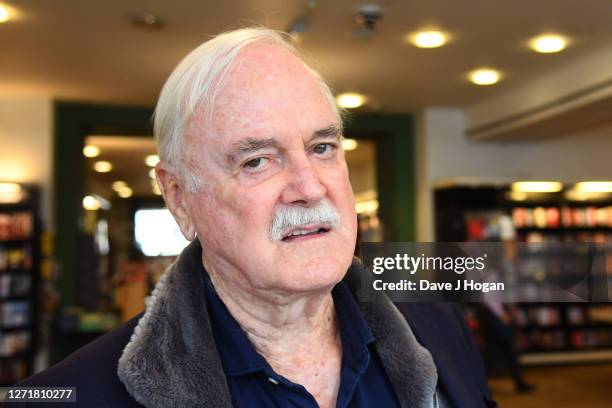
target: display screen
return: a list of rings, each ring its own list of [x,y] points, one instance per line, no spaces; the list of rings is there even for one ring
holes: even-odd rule
[[[170,212],[165,208],[157,209],[145,209],[137,210],[135,214],[135,239],[142,251],[147,256],[174,256],[179,254],[189,243],[183,236],[176,222]]]

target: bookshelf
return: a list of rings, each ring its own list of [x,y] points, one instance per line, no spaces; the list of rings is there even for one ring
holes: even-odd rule
[[[14,202],[0,202],[0,386],[8,386],[31,374],[38,331],[38,298],[40,254],[39,248],[40,222],[38,215],[38,192],[33,188],[22,188],[21,198]]]
[[[436,241],[443,242],[483,241],[501,241],[504,221],[511,224],[517,242],[563,243],[583,243],[591,242],[612,245],[612,194],[593,201],[569,201],[563,192],[534,194],[522,201],[515,201],[511,198],[509,185],[485,186],[467,186],[449,186],[438,189],[434,192],[436,231]],[[556,353],[562,356],[557,362],[563,362],[563,354],[592,351],[612,351],[612,303],[541,303],[514,304],[514,317],[519,330],[519,345],[524,354]],[[612,259],[607,259],[608,283],[612,278]],[[468,312],[468,319],[473,319],[475,314]]]

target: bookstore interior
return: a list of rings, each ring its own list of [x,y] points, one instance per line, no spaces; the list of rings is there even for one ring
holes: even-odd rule
[[[521,56],[515,66],[501,54],[491,51],[491,64],[497,56],[517,72],[469,81],[454,71],[439,82],[449,95],[427,98],[428,90],[402,92],[398,83],[378,88],[368,86],[386,76],[379,65],[374,78],[342,84],[335,88],[355,92],[338,96],[337,103],[348,112],[343,147],[355,196],[359,242],[509,242],[569,247],[588,243],[606,249],[603,263],[607,301],[513,303],[486,307],[466,303],[461,306],[485,362],[493,395],[502,406],[607,406],[612,379],[612,195],[612,87],[607,68],[612,49],[603,40],[589,48],[578,40],[558,49],[549,68],[543,59]],[[0,80],[0,332],[0,386],[8,386],[51,365],[143,311],[147,297],[168,266],[188,243],[164,204],[153,167],[159,162],[150,124],[157,92],[172,67],[152,82],[142,79],[142,88],[153,88],[140,99],[120,98],[58,91],[38,94],[2,91],[23,89]],[[359,47],[372,47],[389,32],[374,30],[364,18],[353,23]],[[512,335],[505,349],[499,348],[491,326],[509,321]],[[437,86],[427,78],[428,70],[443,71],[433,62],[405,87]],[[601,38],[612,38],[610,26],[593,14],[593,25],[601,24]],[[419,44],[414,43],[405,65],[413,58],[424,62]],[[116,66],[118,76],[140,77],[142,73]],[[354,42],[347,46],[347,57],[362,61]],[[135,27],[142,40],[160,27]],[[450,48],[470,39],[459,35],[448,43]],[[530,267],[537,276],[540,259],[534,256]],[[444,52],[444,41],[424,52]],[[516,47],[506,51],[528,54],[533,51]],[[7,30],[22,23],[17,19],[6,23]],[[532,69],[534,74],[521,83],[520,76]],[[33,6],[31,12],[50,12]]]

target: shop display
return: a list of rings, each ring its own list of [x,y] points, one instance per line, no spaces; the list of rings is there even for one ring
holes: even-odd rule
[[[37,213],[38,203],[36,191],[29,189],[21,202],[0,204],[0,386],[8,386],[31,373],[37,334],[37,292],[39,272],[39,233]]]
[[[612,243],[612,198],[595,202],[569,202],[560,194],[552,194],[532,200],[512,201],[508,199],[508,187],[458,187],[438,189],[435,194],[436,222],[436,239],[441,242],[483,241],[510,241],[534,243]],[[599,350],[612,348],[612,307],[604,304],[586,303],[532,303],[515,305],[513,314],[520,331],[519,339],[521,348],[524,352]],[[523,267],[523,274],[541,269],[537,262],[542,262],[536,254]],[[608,277],[612,279],[612,257],[608,256],[606,260]],[[568,265],[559,265],[559,274],[563,268]],[[506,223],[510,219],[510,233]]]

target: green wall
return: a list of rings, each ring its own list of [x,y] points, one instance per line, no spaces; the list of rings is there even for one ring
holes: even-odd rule
[[[385,234],[384,239],[388,241],[414,241],[416,228],[415,221],[415,201],[414,130],[412,114],[362,114],[350,116],[345,124],[345,136],[358,139],[364,138],[375,142],[377,159],[377,181],[379,206],[379,216],[385,228]]]
[[[85,168],[85,160],[82,154],[85,137],[89,135],[151,135],[152,131],[149,125],[152,112],[150,108],[104,106],[72,103],[56,102],[54,108],[54,156],[53,160],[54,180],[55,257],[60,267],[60,275],[59,282],[63,307],[75,304],[75,289],[77,280],[78,248],[80,229],[79,224],[82,218],[81,201],[84,193],[83,189]]]

